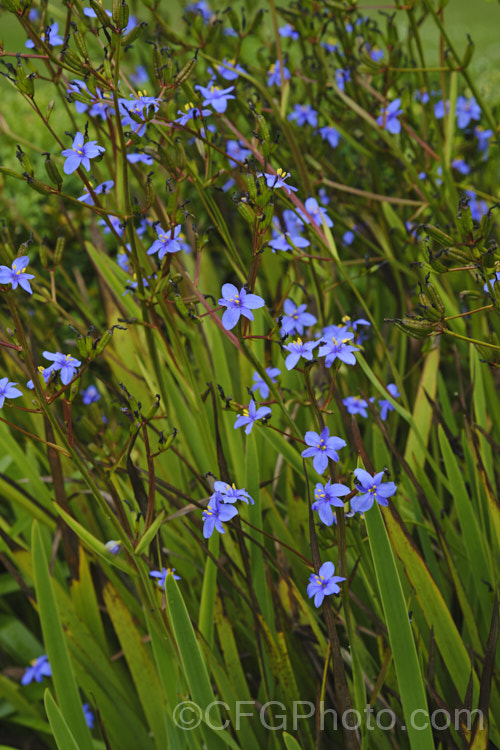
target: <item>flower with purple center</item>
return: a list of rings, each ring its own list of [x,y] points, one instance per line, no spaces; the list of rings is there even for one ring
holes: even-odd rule
[[[47,26],[45,30],[40,36],[41,40],[49,46],[53,47],[61,45],[64,43],[64,39],[58,33],[59,27],[58,23],[53,23]],[[31,49],[35,48],[35,43],[30,39],[25,42],[25,47]]]
[[[224,113],[226,110],[228,101],[236,97],[230,93],[236,87],[232,86],[222,89],[211,82],[207,88],[200,85],[196,85],[195,88],[199,90],[201,94],[204,98],[203,102],[203,106],[211,106],[214,110],[220,114]]]
[[[354,354],[359,348],[351,345],[350,342],[354,337],[354,333],[349,331],[344,327],[336,327],[337,329],[335,333],[330,339],[323,343],[318,352],[319,357],[325,357],[325,367],[330,367],[337,358],[345,364],[352,365],[356,365],[356,359]]]
[[[315,223],[320,227],[325,223],[327,227],[332,227],[335,225],[328,215],[325,208],[319,205],[318,201],[312,197],[306,198],[306,200],[304,205],[308,215],[301,211],[299,211],[299,215],[306,224],[310,223],[309,215]]]
[[[348,397],[344,398],[342,402],[346,408],[347,412],[352,415],[360,414],[362,417],[366,418],[368,417],[367,408],[369,402],[359,396],[350,396]]]
[[[289,353],[285,360],[285,366],[287,370],[293,370],[298,363],[301,357],[308,361],[313,360],[313,350],[318,345],[318,341],[312,341],[304,342],[299,338],[282,347]]]
[[[29,263],[29,256],[20,256],[14,260],[11,267],[0,265],[0,284],[11,284],[13,290],[19,286],[25,291],[32,295],[32,289],[28,280],[36,278],[33,274],[26,273],[26,269]]]
[[[225,482],[219,481],[214,482],[214,490],[222,496],[222,501],[226,503],[234,503],[239,500],[249,504],[256,504],[245,488],[241,489],[236,488],[235,484],[230,485]]]
[[[220,492],[215,492],[212,496],[202,517],[204,523],[203,530],[203,536],[207,539],[211,537],[215,528],[221,534],[225,533],[223,523],[228,521],[235,517],[238,513],[237,508],[230,503],[225,503],[223,497]]]
[[[474,120],[479,121],[481,117],[481,109],[474,97],[468,99],[463,96],[457,96],[456,109],[457,125],[459,129],[466,129],[473,119]]]
[[[389,103],[386,107],[382,109],[380,114],[376,121],[378,125],[382,127],[392,134],[398,134],[401,130],[401,124],[398,118],[403,112],[400,106],[401,102],[401,98],[397,98]]]
[[[288,194],[292,191],[297,191],[297,188],[286,184],[286,180],[290,177],[290,173],[287,172],[281,168],[276,169],[276,174],[266,173],[261,173],[257,176],[262,176],[265,178],[267,187],[271,189],[276,189],[281,188],[285,189]]]
[[[304,304],[298,306],[288,297],[283,304],[284,314],[281,319],[281,335],[289,335],[295,333],[302,335],[305,327],[309,327],[317,323],[317,318],[306,311],[308,305]]]
[[[345,88],[345,83],[351,81],[351,74],[349,70],[345,69],[337,69],[335,72],[335,78],[336,84],[340,91],[343,92]]]
[[[94,195],[104,195],[108,193],[114,186],[114,181],[110,180],[102,183],[93,188]],[[88,189],[84,187],[84,192],[77,200],[91,206],[94,205],[94,201]]]
[[[86,171],[90,171],[90,160],[99,156],[105,151],[104,147],[98,145],[96,141],[84,142],[84,137],[81,132],[77,132],[71,148],[63,150],[61,155],[67,158],[63,167],[64,173],[69,175],[76,171],[81,166],[85,167]]]
[[[388,412],[393,411],[395,407],[386,399],[379,400],[380,412],[380,416],[383,421],[386,419]],[[390,383],[386,386],[387,390],[394,399],[398,398],[401,395],[397,387],[394,383]]]
[[[95,385],[91,384],[86,389],[81,392],[83,404],[89,405],[98,401],[101,397],[97,388]]]
[[[263,419],[267,417],[271,414],[271,409],[268,407],[261,407],[257,409],[255,402],[252,398],[250,402],[248,409],[244,409],[242,414],[237,417],[234,424],[234,430],[244,426],[245,426],[245,434],[249,435],[253,428],[255,422]]]
[[[311,574],[307,588],[307,593],[309,598],[314,597],[314,603],[316,607],[321,607],[325,596],[340,593],[339,583],[346,580],[345,577],[334,576],[335,568],[334,563],[329,561],[324,563],[319,569],[318,574]]]
[[[283,26],[279,28],[278,32],[281,38],[291,38],[292,40],[296,40],[299,38],[299,34],[292,25],[288,23]]]
[[[395,494],[397,488],[394,482],[382,482],[384,471],[377,473],[373,476],[361,468],[354,469],[354,474],[359,483],[355,485],[356,489],[360,494],[355,497],[351,500],[351,508],[356,512],[363,513],[371,509],[375,500],[382,506],[388,506],[388,498]]]
[[[158,571],[150,571],[149,576],[155,579],[157,586],[163,590],[165,590],[166,583],[166,579],[168,575],[172,575],[175,580],[181,580],[181,577],[175,573],[175,568],[166,568],[162,567],[162,569]]]
[[[44,358],[54,363],[49,367],[54,371],[60,371],[61,381],[64,385],[68,385],[75,375],[79,366],[81,365],[81,362],[69,354],[64,354],[59,352],[53,353],[44,350],[43,354]]]
[[[21,679],[21,685],[27,685],[34,681],[41,683],[44,677],[51,677],[52,675],[50,664],[46,655],[43,655],[30,662],[30,666],[26,669]]]
[[[230,330],[235,327],[239,320],[241,315],[250,320],[254,320],[252,310],[260,308],[264,306],[265,302],[259,295],[248,293],[243,286],[238,292],[237,287],[229,283],[222,285],[222,298],[219,299],[219,304],[227,308],[224,312],[222,318],[222,322],[223,326],[226,330]]]
[[[307,124],[316,127],[318,118],[318,112],[311,107],[311,105],[306,104],[302,105],[298,104],[294,106],[294,110],[289,114],[287,119],[290,121],[295,121],[299,127]]]
[[[195,119],[201,117],[207,117],[211,115],[212,111],[208,109],[203,109],[199,106],[190,102],[184,105],[184,112],[178,109],[177,114],[181,115],[181,117],[177,118],[174,122],[184,127],[190,120]]]
[[[260,376],[258,372],[253,372],[253,379],[254,383],[251,389],[253,393],[258,390],[262,399],[264,400],[268,399],[270,391],[268,385],[264,379]],[[276,383],[276,378],[282,373],[278,368],[266,367],[266,372],[272,383]]]
[[[327,141],[331,148],[337,148],[341,137],[337,130],[332,126],[328,126],[319,127],[318,133],[323,140]]]
[[[2,408],[4,404],[6,398],[10,399],[19,397],[23,395],[22,391],[15,387],[19,384],[14,382],[9,381],[7,377],[5,377],[0,379],[0,408]]]
[[[326,484],[317,483],[315,488],[314,495],[315,501],[312,505],[312,510],[318,512],[320,520],[327,526],[332,526],[334,522],[334,515],[332,510],[332,506],[342,508],[344,507],[344,502],[340,498],[350,493],[351,490],[345,485],[337,483],[332,484],[330,479]]]
[[[318,474],[323,474],[328,465],[328,458],[338,463],[339,457],[337,451],[347,445],[346,441],[336,436],[330,436],[329,427],[324,427],[320,434],[312,431],[307,431],[304,438],[308,447],[300,454],[305,458],[313,457],[313,466]]]
[[[177,239],[181,231],[181,224],[173,227],[166,231],[158,223],[155,228],[157,235],[157,239],[147,251],[147,254],[151,255],[157,253],[160,261],[162,260],[167,253],[173,254],[178,252],[182,249]]]
[[[282,82],[281,67],[283,71],[283,78],[285,81],[291,78],[290,72],[283,63],[281,66],[279,60],[275,61],[277,62],[271,65],[267,73],[268,77],[267,85],[270,87],[274,85],[281,86]]]

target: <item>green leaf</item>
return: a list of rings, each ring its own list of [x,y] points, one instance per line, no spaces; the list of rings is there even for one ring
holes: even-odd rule
[[[65,720],[63,715],[54,700],[49,690],[46,689],[44,695],[44,703],[48,718],[59,750],[80,750],[80,746],[76,741]],[[82,717],[84,716],[82,708]]]

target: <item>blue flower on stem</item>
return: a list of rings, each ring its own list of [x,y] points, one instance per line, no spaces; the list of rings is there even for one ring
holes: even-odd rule
[[[69,354],[66,355],[60,352],[52,353],[44,350],[43,355],[47,360],[54,362],[50,367],[53,371],[60,371],[61,379],[62,383],[65,385],[69,384],[77,372],[77,368],[81,365],[80,361],[74,358]]]
[[[307,304],[296,306],[292,299],[287,298],[283,304],[284,314],[281,319],[281,335],[289,335],[296,332],[297,334],[302,335],[305,327],[309,327],[317,323],[317,318],[310,313],[306,312]]]
[[[231,94],[235,87],[233,86],[223,89],[211,83],[208,88],[200,85],[196,85],[195,88],[199,90],[204,98],[203,102],[203,106],[211,106],[217,112],[221,114],[226,111],[228,101],[235,98],[235,96]]]
[[[318,133],[322,139],[327,141],[332,148],[336,148],[338,145],[341,137],[337,130],[332,126],[324,126],[318,129]]]
[[[457,170],[460,174],[465,175],[469,174],[471,170],[470,166],[469,166],[461,156],[452,160],[451,165],[453,168]]]
[[[155,228],[158,237],[147,251],[147,254],[151,255],[158,252],[158,257],[160,262],[168,252],[170,254],[178,252],[182,249],[177,239],[181,231],[181,225],[177,225],[166,232],[158,223]]]
[[[19,286],[25,291],[32,295],[32,291],[29,280],[35,278],[33,274],[28,274],[25,270],[29,263],[29,256],[20,256],[13,261],[11,269],[10,267],[1,265],[0,268],[0,284],[11,284],[13,290]]]
[[[484,284],[483,288],[484,292],[488,293],[489,295],[490,291],[490,287],[494,292],[495,290],[495,285],[499,283],[500,283],[500,272],[496,272],[494,277]]]
[[[479,121],[481,117],[481,110],[474,97],[467,99],[463,96],[457,96],[456,107],[457,127],[464,130],[470,123],[473,120]]]
[[[296,340],[282,347],[289,352],[289,353],[285,360],[285,366],[287,370],[291,370],[295,368],[301,357],[310,362],[313,358],[313,350],[318,345],[318,341],[303,342],[299,337]]]
[[[64,39],[58,33],[59,28],[58,23],[54,23],[46,27],[45,31],[40,35],[41,40],[51,47],[62,45],[64,43]],[[35,43],[30,39],[25,42],[25,47],[31,49],[35,48]]]
[[[181,577],[175,573],[175,568],[166,568],[162,567],[161,571],[150,571],[149,576],[156,579],[157,586],[163,590],[165,590],[166,583],[166,579],[168,575],[172,575],[175,580],[181,580]]]
[[[137,163],[143,163],[147,165],[152,165],[154,160],[152,156],[148,154],[136,152],[137,153],[131,153],[127,154],[127,161],[132,164]]]
[[[329,341],[324,342],[318,352],[318,356],[325,357],[325,366],[330,367],[337,358],[346,364],[351,365],[356,364],[356,359],[354,354],[359,348],[351,345],[350,342],[354,338],[354,334],[346,329],[339,327]]]
[[[297,191],[297,188],[286,184],[286,181],[291,174],[287,172],[281,168],[276,169],[276,174],[266,173],[262,173],[257,176],[262,176],[265,178],[267,187],[273,189],[284,188],[289,195],[290,191]]]
[[[366,471],[360,468],[354,470],[355,476],[359,483],[355,485],[358,492],[363,494],[358,495],[351,500],[351,508],[356,512],[363,513],[371,509],[375,500],[382,506],[388,506],[388,498],[395,494],[397,488],[394,482],[382,482],[384,471],[378,473],[372,476]]]
[[[299,38],[299,34],[294,28],[291,24],[285,24],[284,26],[280,27],[278,31],[279,35],[283,38],[291,38],[292,40],[296,40]]]
[[[327,227],[333,227],[334,225],[333,221],[329,218],[325,208],[319,205],[318,201],[312,197],[306,199],[304,206],[307,212],[308,216],[303,212],[299,210],[299,215],[306,224],[310,223],[309,215],[315,223],[320,227],[321,227],[324,221]]]
[[[311,105],[300,105],[298,104],[294,106],[294,110],[289,114],[287,119],[290,121],[296,121],[298,126],[302,126],[306,124],[316,127],[318,118],[318,112],[311,107]]]
[[[394,406],[387,399],[379,400],[379,405],[381,410],[380,415],[381,418],[384,422],[389,412],[394,410]],[[401,395],[397,387],[394,383],[387,384],[387,389],[391,396],[395,399]]]
[[[93,188],[94,195],[98,195],[107,194],[114,186],[114,181],[110,180],[102,183]],[[94,205],[94,201],[88,189],[84,187],[84,192],[77,200],[86,204],[90,205]]]
[[[15,387],[19,384],[9,381],[7,377],[5,377],[0,379],[0,408],[2,408],[4,404],[6,398],[10,399],[19,397],[23,395],[22,391]]]
[[[199,0],[196,2],[191,3],[186,6],[186,12],[192,12],[200,15],[205,23],[208,23],[212,15],[212,11],[208,3],[204,0]]]
[[[331,484],[331,479],[325,485],[317,483],[315,488],[314,495],[315,501],[312,505],[312,510],[317,511],[320,519],[325,525],[332,526],[334,522],[334,515],[332,510],[332,506],[342,508],[344,507],[344,502],[340,498],[350,493],[351,490],[345,485],[337,483]]]
[[[313,457],[313,466],[318,474],[323,474],[327,467],[329,458],[336,462],[340,459],[336,450],[339,450],[347,445],[346,441],[336,436],[330,436],[329,427],[324,427],[320,434],[310,431],[306,432],[304,439],[308,447],[300,454],[305,458]]]
[[[253,379],[254,383],[251,389],[252,392],[259,390],[262,399],[264,400],[268,399],[269,395],[269,387],[268,385],[257,372],[253,372]],[[273,383],[276,383],[276,377],[282,373],[278,368],[266,367],[266,372]]]
[[[368,401],[364,400],[359,396],[350,396],[345,398],[342,402],[346,408],[347,412],[352,415],[360,414],[362,417],[367,418],[368,416],[367,409],[368,405]]]
[[[82,132],[77,132],[71,148],[62,151],[62,156],[67,157],[62,170],[67,174],[71,174],[81,166],[90,172],[90,160],[99,156],[105,151],[104,147],[97,145],[97,141],[90,141],[85,144]]]
[[[46,655],[42,655],[36,659],[32,660],[29,667],[25,671],[21,679],[21,685],[27,685],[34,681],[41,683],[44,677],[51,677],[52,675],[50,664]]]
[[[209,116],[212,114],[211,110],[203,109],[199,106],[190,102],[183,106],[185,111],[180,110],[176,113],[182,116],[174,121],[174,122],[180,125],[184,126],[192,119]]]
[[[339,583],[346,580],[345,577],[334,576],[335,568],[334,563],[329,561],[324,563],[319,569],[318,574],[311,574],[307,588],[307,593],[309,598],[314,597],[314,603],[316,607],[320,607],[325,596],[340,593]]]
[[[304,248],[310,246],[310,241],[300,235],[293,235],[288,232],[283,233],[273,230],[273,239],[269,241],[268,245],[272,248],[273,252],[280,251],[286,252],[288,251],[292,251],[297,248]]]
[[[226,143],[226,153],[230,161],[243,162],[251,157],[251,151],[243,146],[239,141],[235,140],[228,140]]]
[[[221,534],[225,533],[223,523],[228,521],[235,517],[238,513],[237,507],[230,503],[225,503],[222,494],[216,491],[212,496],[205,511],[202,516],[204,524],[203,529],[203,536],[207,539],[211,537],[215,528]]]
[[[101,397],[97,388],[95,385],[89,385],[86,389],[81,392],[82,400],[85,405],[89,405],[98,401]]]
[[[474,129],[474,134],[478,141],[478,150],[483,153],[483,159],[486,160],[488,154],[489,146],[489,142],[494,132],[490,129],[485,130],[480,126],[476,126]]]
[[[221,493],[223,502],[228,503],[234,503],[239,500],[249,504],[255,504],[254,500],[244,488],[240,489],[236,488],[235,484],[230,485],[225,482],[219,481],[214,482],[214,489],[216,493]]]
[[[443,119],[445,115],[449,113],[449,100],[446,101],[446,106],[444,100],[440,100],[434,104],[434,115],[436,119]]]
[[[83,703],[82,707],[85,719],[87,725],[91,731],[94,727],[95,722],[95,718],[93,712],[92,712],[88,703]]]
[[[267,85],[270,87],[274,85],[281,86],[282,84],[281,68],[283,69],[283,78],[285,81],[291,78],[290,72],[283,63],[281,67],[278,59],[277,62],[272,64],[267,73],[268,77]]]
[[[255,422],[264,418],[271,414],[271,409],[268,407],[261,407],[257,409],[255,402],[252,398],[248,408],[243,410],[243,414],[238,416],[234,424],[234,430],[246,425],[245,430],[245,434],[249,435]]]
[[[243,68],[233,59],[228,60],[224,58],[221,64],[216,67],[217,72],[220,76],[226,80],[230,81],[238,79],[240,73],[246,73],[245,69]]]
[[[131,100],[122,98],[118,99],[122,127],[130,127],[137,136],[142,137],[146,131],[146,123],[151,117],[151,115],[157,112],[161,103],[161,99],[145,95],[140,92],[138,98],[131,94]],[[142,122],[137,122],[135,118],[139,118]]]
[[[471,211],[472,219],[475,221],[480,222],[482,218],[488,211],[488,206],[485,200],[478,198],[475,192],[470,190],[465,191],[470,200],[469,205]]]
[[[42,374],[46,385],[47,384],[51,376],[55,371],[55,369],[52,365],[44,369],[42,366],[38,366],[38,371]],[[30,379],[27,383],[28,389],[33,390],[34,388],[33,380]]]
[[[382,127],[392,134],[398,134],[401,130],[401,124],[397,118],[404,112],[400,107],[402,99],[398,98],[388,104],[388,106],[382,109],[380,114],[376,121],[378,125]]]
[[[342,93],[345,88],[345,83],[351,81],[351,74],[349,70],[337,69],[335,72],[335,78],[337,86]]]
[[[224,312],[222,318],[222,322],[223,326],[226,330],[230,330],[235,327],[239,320],[241,315],[250,320],[254,320],[252,310],[260,308],[264,306],[265,302],[259,295],[248,293],[243,286],[240,291],[233,284],[227,283],[222,286],[222,293],[223,297],[218,300],[219,304],[227,308]]]

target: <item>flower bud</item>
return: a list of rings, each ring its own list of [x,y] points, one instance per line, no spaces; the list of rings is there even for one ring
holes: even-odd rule
[[[100,3],[95,0],[89,0],[91,8],[93,9],[100,23],[105,27],[110,28],[112,27],[112,23],[101,3]]]
[[[56,165],[51,160],[50,154],[46,154],[46,159],[44,165],[48,176],[52,183],[59,187],[62,185],[63,179]]]
[[[424,228],[427,234],[436,242],[443,247],[447,247],[451,246],[455,244],[455,240],[449,235],[445,233],[437,227],[427,224],[425,224],[423,228]]]
[[[192,58],[181,70],[178,74],[174,77],[173,82],[175,86],[179,86],[188,80],[195,67],[197,62],[197,58]]]

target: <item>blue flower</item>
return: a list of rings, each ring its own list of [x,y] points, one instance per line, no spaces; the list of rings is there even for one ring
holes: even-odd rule
[[[47,360],[54,362],[50,367],[53,371],[60,371],[61,379],[62,383],[65,385],[69,384],[77,372],[77,368],[81,365],[80,361],[74,358],[69,354],[66,355],[60,352],[52,353],[44,350],[43,355]]]
[[[393,411],[394,407],[388,400],[384,399],[379,400],[379,405],[381,410],[380,415],[382,420],[385,421],[386,418],[389,411]],[[399,392],[397,386],[393,383],[387,384],[387,389],[390,394],[394,399],[398,398],[401,394]]]
[[[254,320],[252,310],[260,308],[264,306],[265,302],[260,296],[248,293],[243,286],[240,291],[232,284],[227,283],[222,286],[222,293],[223,297],[218,300],[219,304],[227,308],[224,312],[222,318],[223,327],[227,330],[234,328],[238,322],[241,315],[250,320]]]
[[[434,104],[434,115],[436,119],[443,119],[445,115],[445,104],[444,100],[440,100]],[[449,100],[446,101],[446,114],[450,113],[449,112]]]
[[[388,506],[388,498],[395,494],[397,488],[394,482],[389,482],[385,483],[381,481],[384,475],[384,471],[378,473],[373,476],[363,469],[358,468],[354,470],[355,476],[359,483],[355,485],[357,491],[363,494],[358,495],[351,500],[351,508],[356,512],[363,513],[371,509],[375,500],[382,506]]]
[[[236,80],[239,76],[240,72],[246,74],[245,68],[243,68],[233,59],[228,60],[224,58],[221,64],[216,67],[217,73],[224,79],[229,81]]]
[[[483,153],[483,157],[484,161],[487,157],[489,148],[489,142],[494,132],[490,129],[485,130],[480,126],[476,126],[474,129],[474,134],[478,141],[478,147],[479,151]]]
[[[459,172],[460,174],[465,175],[469,174],[471,170],[470,166],[468,165],[462,157],[460,157],[455,159],[451,162],[451,166]]]
[[[326,40],[321,42],[320,44],[326,51],[331,53],[335,52],[338,48],[338,40],[335,38],[330,36]]]
[[[81,392],[82,400],[85,405],[89,405],[98,401],[101,397],[97,388],[95,385],[89,385],[86,389]]]
[[[320,227],[324,221],[327,227],[334,227],[333,221],[328,216],[324,207],[320,206],[317,200],[313,196],[306,199],[304,206],[307,212],[315,223]],[[309,217],[303,212],[299,210],[299,215],[306,224],[310,223]]]
[[[22,391],[15,387],[19,384],[9,381],[7,377],[5,377],[0,379],[0,408],[2,408],[6,398],[10,399],[19,397],[23,395]]]
[[[335,72],[335,78],[338,89],[343,92],[345,88],[345,83],[351,81],[351,74],[349,70],[337,69]]]
[[[52,365],[44,369],[42,366],[38,366],[38,371],[42,374],[45,382],[47,384],[52,374],[56,371]],[[33,380],[30,379],[27,383],[28,389],[33,390],[34,388]]]
[[[304,223],[300,217],[291,209],[285,209],[283,212],[283,218],[285,225],[287,233],[292,236],[299,235],[304,227]]]
[[[269,395],[269,387],[268,385],[257,372],[253,372],[253,379],[254,383],[251,389],[252,392],[259,390],[261,398],[264,400],[268,399]],[[282,373],[278,368],[266,367],[266,372],[272,382],[276,383],[276,377]]]
[[[365,49],[369,54],[371,58],[374,62],[378,62],[384,58],[384,52],[376,47],[372,48],[370,44],[366,42]]]
[[[19,286],[25,291],[32,295],[32,289],[28,280],[36,278],[33,274],[28,274],[25,270],[29,263],[29,256],[20,256],[13,261],[11,269],[10,267],[1,265],[0,268],[0,284],[11,284],[13,290]]]
[[[488,206],[485,200],[477,198],[475,191],[466,190],[465,192],[470,199],[469,206],[471,211],[472,219],[475,221],[480,222],[482,217],[488,212]]]
[[[268,188],[273,189],[284,188],[289,195],[290,190],[297,191],[297,188],[289,185],[285,182],[291,174],[280,168],[276,169],[276,174],[266,173],[261,173],[257,176],[264,176]]]
[[[125,227],[125,224],[122,223],[120,217],[111,215],[108,215],[108,220],[119,237],[123,235]],[[112,232],[105,220],[102,219],[98,221],[98,225],[103,226],[103,230],[104,234],[108,234]]]
[[[204,524],[203,529],[203,536],[207,539],[211,537],[215,528],[221,534],[225,533],[223,523],[228,521],[235,517],[238,513],[237,508],[230,503],[225,503],[220,492],[215,492],[212,496],[205,511],[202,516]]]
[[[320,434],[310,431],[306,432],[304,439],[308,447],[301,454],[303,458],[313,457],[313,466],[318,474],[323,474],[327,467],[329,458],[336,462],[340,460],[337,451],[347,445],[346,441],[336,436],[330,436],[329,428],[325,426]]]
[[[151,255],[158,252],[158,258],[161,261],[167,253],[174,253],[178,252],[182,249],[177,239],[181,231],[181,224],[167,230],[166,232],[158,223],[155,228],[158,237],[147,251],[147,254]]]
[[[142,137],[146,130],[146,121],[150,118],[152,114],[157,112],[161,103],[161,99],[145,95],[139,92],[139,97],[131,96],[131,100],[120,98],[118,101],[122,127],[130,126],[137,136]],[[140,119],[142,123],[137,122],[132,116]]]
[[[331,506],[344,508],[344,501],[338,499],[350,493],[351,490],[345,485],[336,483],[332,484],[330,479],[326,484],[317,483],[315,488],[314,495],[315,501],[312,505],[312,509],[318,512],[321,521],[328,526],[332,526],[334,521],[334,515]]]
[[[472,120],[480,120],[481,116],[481,110],[474,97],[467,99],[463,96],[457,96],[456,107],[457,126],[461,129],[466,129]]]
[[[223,503],[234,503],[239,500],[249,504],[256,504],[253,499],[245,489],[240,489],[236,488],[235,484],[230,485],[221,481],[216,481],[214,484],[214,491],[221,494]]]
[[[212,83],[207,88],[200,85],[196,85],[195,88],[199,90],[204,98],[203,102],[203,106],[211,106],[217,112],[221,114],[226,111],[228,101],[236,97],[229,92],[234,90],[234,85],[224,89],[222,89]]]
[[[295,121],[299,127],[309,123],[312,127],[317,127],[318,112],[309,105],[308,104],[302,105],[298,104],[294,106],[294,110],[289,114],[287,119],[290,121]]]
[[[275,85],[280,86],[282,85],[281,74],[281,68],[283,69],[283,77],[285,81],[290,79],[291,77],[290,71],[286,68],[284,64],[281,66],[278,59],[275,64],[274,62],[270,67],[267,74],[268,78],[267,84],[269,87]]]
[[[337,358],[342,362],[349,365],[356,365],[356,359],[354,353],[358,348],[348,343],[354,338],[354,334],[345,328],[338,327],[333,336],[331,336],[331,340],[324,342],[318,353],[319,357],[325,356],[325,366],[330,367]]]
[[[228,140],[226,143],[226,153],[230,161],[243,162],[251,157],[252,153],[249,149],[245,148],[239,141],[235,140]]]
[[[254,423],[258,420],[264,419],[271,414],[271,409],[268,407],[261,407],[257,410],[254,399],[249,404],[249,408],[244,410],[242,415],[238,416],[234,424],[234,430],[246,425],[245,430],[245,434],[249,435],[252,430]]]
[[[353,231],[351,230],[347,230],[342,237],[342,240],[345,245],[349,246],[353,243],[355,239],[355,235]]]
[[[307,588],[307,593],[309,598],[314,597],[314,603],[316,607],[320,607],[325,596],[340,593],[339,583],[346,580],[345,577],[334,576],[335,568],[333,562],[325,562],[319,569],[318,574],[311,574]]]
[[[489,295],[490,291],[490,286],[495,292],[495,285],[499,283],[500,283],[500,272],[496,272],[494,277],[489,280],[489,282],[486,282],[483,287],[484,292],[488,293]]]
[[[208,3],[204,0],[198,0],[198,2],[189,3],[186,7],[186,12],[192,12],[201,15],[205,23],[208,23],[212,15],[212,11]]]
[[[27,685],[34,681],[41,683],[44,677],[51,677],[52,675],[50,664],[46,655],[42,655],[36,659],[32,660],[29,667],[25,671],[21,679],[21,685]]]
[[[97,195],[106,194],[114,187],[114,181],[110,180],[102,183],[93,188],[93,192]],[[84,192],[77,200],[89,205],[94,205],[94,201],[88,189],[84,187]]]
[[[128,153],[127,156],[127,161],[132,164],[137,163],[143,163],[147,165],[152,165],[154,161],[152,156],[148,154],[142,153]]]
[[[190,102],[184,105],[184,112],[178,109],[177,114],[182,116],[174,121],[174,122],[180,125],[184,126],[192,119],[200,117],[206,117],[212,114],[211,110],[203,109],[199,106]]]
[[[149,76],[146,68],[142,65],[137,65],[135,72],[130,75],[130,81],[136,86],[143,85],[149,81]]]
[[[313,315],[306,312],[307,306],[308,305],[304,304],[297,306],[290,298],[286,298],[283,306],[285,314],[282,317],[281,322],[282,326],[281,331],[281,335],[289,335],[296,332],[297,334],[302,335],[304,331],[304,327],[309,327],[317,323],[317,318]]]
[[[382,112],[377,119],[377,124],[385,129],[392,134],[398,134],[401,130],[401,124],[397,118],[404,112],[400,107],[401,102],[401,98],[397,98],[380,111]]]
[[[310,362],[313,358],[313,350],[318,345],[318,341],[303,342],[299,337],[296,340],[282,347],[289,352],[289,353],[285,360],[285,366],[287,370],[291,370],[295,368],[301,357]]]
[[[324,126],[318,129],[318,133],[322,139],[327,141],[332,148],[336,148],[338,145],[341,137],[337,130],[332,126]]]
[[[281,37],[286,38],[291,38],[292,40],[296,40],[299,38],[299,34],[294,28],[291,24],[286,24],[279,28],[278,32]]]
[[[350,396],[345,398],[342,402],[346,408],[348,413],[352,415],[360,414],[362,417],[367,418],[368,416],[367,409],[368,405],[368,401],[364,400],[359,396]]]
[[[166,579],[168,575],[172,575],[175,580],[181,580],[181,577],[175,573],[175,568],[166,568],[162,567],[161,571],[150,571],[149,576],[156,579],[157,586],[163,590],[165,590],[166,583]]]
[[[94,727],[95,722],[95,718],[93,712],[92,712],[88,703],[83,703],[82,707],[85,719],[87,725],[91,731]]]
[[[292,235],[288,232],[280,233],[273,229],[273,239],[269,241],[268,245],[272,248],[273,252],[280,251],[286,252],[288,251],[292,251],[297,248],[304,248],[309,246],[310,242],[305,238],[299,235]]]
[[[58,23],[53,23],[47,26],[45,30],[40,36],[41,40],[51,47],[62,45],[64,43],[64,39],[58,33],[59,28]],[[25,42],[25,47],[32,49],[36,46],[34,42],[30,39]]]
[[[97,145],[97,141],[90,141],[85,144],[82,132],[77,132],[71,148],[62,151],[62,156],[67,157],[62,170],[67,174],[71,174],[81,166],[90,172],[90,160],[99,156],[105,151],[104,147]]]

